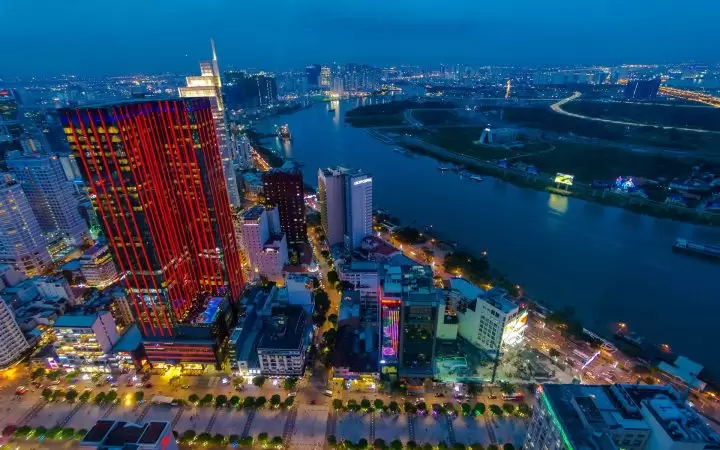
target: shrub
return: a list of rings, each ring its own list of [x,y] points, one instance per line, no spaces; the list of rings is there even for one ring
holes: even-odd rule
[[[226,395],[221,395],[223,394],[219,395],[215,398],[215,405],[218,407],[222,407],[226,405],[228,401],[228,399]]]

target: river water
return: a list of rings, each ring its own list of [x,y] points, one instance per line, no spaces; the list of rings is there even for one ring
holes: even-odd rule
[[[461,247],[477,254],[487,248],[491,264],[521,286],[526,293],[552,307],[573,306],[587,328],[606,334],[614,330],[618,322],[626,322],[630,329],[654,342],[669,344],[675,353],[684,354],[720,374],[720,359],[713,357],[716,343],[720,342],[720,288],[720,264],[673,253],[670,248],[678,236],[702,242],[720,242],[720,228],[704,227],[645,216],[621,209],[515,186],[490,177],[481,182],[462,179],[455,173],[438,171],[436,160],[421,156],[409,157],[392,151],[392,147],[370,136],[364,129],[354,128],[344,123],[344,112],[369,99],[339,101],[316,105],[291,115],[269,119],[257,126],[260,131],[270,132],[275,124],[288,123],[294,139],[289,145],[274,139],[269,141],[279,153],[303,162],[304,181],[317,187],[317,168],[340,165],[360,168],[374,176],[374,206],[386,209],[405,223],[420,227],[432,224],[435,231],[444,238],[458,241]]]

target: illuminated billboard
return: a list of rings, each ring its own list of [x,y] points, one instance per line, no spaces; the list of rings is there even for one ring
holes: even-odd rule
[[[554,180],[555,183],[564,185],[571,186],[573,185],[574,175],[565,174],[561,173],[558,172]]]

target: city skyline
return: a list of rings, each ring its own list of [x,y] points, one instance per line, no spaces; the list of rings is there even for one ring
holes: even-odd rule
[[[635,2],[623,5],[621,11],[611,7],[601,8],[558,0],[549,5],[518,0],[500,5],[469,5],[459,1],[444,2],[443,9],[432,8],[430,2],[398,2],[388,5],[373,1],[339,7],[324,0],[314,0],[313,4],[291,2],[269,5],[256,1],[230,6],[212,1],[203,8],[183,8],[182,4],[161,2],[148,5],[130,1],[124,11],[142,11],[142,14],[120,15],[108,6],[99,5],[67,11],[49,2],[42,8],[17,3],[0,6],[0,13],[7,17],[32,18],[35,26],[27,28],[25,20],[9,21],[0,34],[7,41],[19,44],[5,50],[5,76],[46,75],[64,73],[95,75],[121,74],[131,67],[135,71],[153,73],[164,72],[193,73],[199,60],[207,58],[207,42],[212,36],[217,40],[219,58],[225,67],[257,67],[276,71],[320,61],[360,61],[375,65],[404,64],[423,66],[439,62],[475,65],[589,64],[596,62],[607,64],[685,61],[713,62],[718,56],[712,46],[711,21],[720,6],[704,0],[692,10],[674,9],[669,2]],[[65,42],[69,39],[85,41],[85,52],[66,52]],[[82,32],[62,26],[70,20],[77,20],[77,10],[84,13]],[[173,40],[148,38],[173,35]],[[131,28],[134,33],[121,33],[117,30]],[[266,20],[243,20],[250,16]],[[672,30],[672,39],[668,39],[667,30]],[[64,39],[55,39],[62,32]]]

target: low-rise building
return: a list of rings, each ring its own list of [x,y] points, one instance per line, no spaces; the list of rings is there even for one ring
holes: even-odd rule
[[[352,285],[353,289],[358,291],[364,296],[369,296],[377,298],[379,285],[378,271],[379,267],[378,263],[373,261],[368,261],[350,260],[337,265],[337,271],[339,279]]]
[[[679,394],[671,386],[643,385],[580,385],[544,384],[538,390],[537,407],[527,432],[524,448],[532,450],[573,450],[588,449],[611,450],[673,450],[678,449],[697,450],[720,447],[720,436],[704,423],[701,417],[684,402]]]
[[[287,296],[288,304],[302,306],[306,313],[312,314],[314,306],[313,300],[312,283],[311,277],[305,273],[287,273],[285,279],[285,288],[287,291]]]
[[[178,446],[170,422],[164,421],[152,421],[145,424],[137,424],[120,421],[102,419],[97,421],[82,439],[79,444],[81,450],[177,450]]]
[[[55,347],[59,366],[68,369],[77,369],[84,372],[109,372],[115,370],[117,366],[112,351],[119,338],[115,321],[109,312],[75,315],[63,315],[56,320],[53,326],[56,338]]]
[[[304,372],[306,354],[310,339],[308,316],[302,307],[293,305],[272,309],[272,314],[261,336],[257,346],[257,353],[262,374],[274,376],[301,376]]]
[[[374,235],[368,235],[361,240],[360,251],[364,253],[369,260],[384,263],[394,256],[402,254],[401,250],[395,247],[388,242]]]
[[[452,278],[450,297],[455,309],[458,320],[458,335],[488,354],[495,355],[505,347],[515,345],[522,341],[523,334],[527,321],[527,311],[520,309],[518,305],[508,298],[506,291],[496,288],[486,291],[474,285],[462,278]]]
[[[118,280],[118,274],[111,254],[107,245],[95,245],[85,251],[81,258],[81,273],[85,279],[85,285],[92,287],[96,287],[101,289],[110,285]]]
[[[77,302],[75,296],[67,279],[60,274],[56,274],[52,275],[38,275],[31,278],[30,279],[36,287],[39,295],[43,300],[50,301],[61,299],[67,300],[69,304],[73,305]]]

